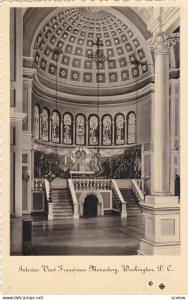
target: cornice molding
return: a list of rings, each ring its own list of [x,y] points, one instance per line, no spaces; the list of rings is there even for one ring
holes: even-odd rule
[[[13,110],[15,109],[10,109],[10,117],[11,121],[22,121],[23,123],[24,124],[26,120],[27,116],[27,114],[25,113],[18,112]]]
[[[23,67],[23,76],[24,78],[22,79],[29,79],[33,80],[34,78],[34,74],[38,71],[36,69],[25,67]]]
[[[164,11],[161,16],[161,22],[162,28],[164,32],[174,32],[172,31],[176,28],[171,29],[173,28],[171,27],[175,25],[180,18],[180,11],[179,7],[172,7]],[[147,29],[152,33],[154,33],[157,29],[158,31],[159,26],[159,22],[158,18],[156,18],[151,21],[152,22],[148,25]]]
[[[57,100],[57,104],[74,105],[79,106],[77,105],[84,106],[94,106],[94,107],[98,105],[98,96],[88,96],[69,94],[65,93],[61,93],[61,95],[58,95],[58,99],[55,98],[54,91],[44,86],[39,82],[38,81],[37,85],[33,84],[33,92],[39,99],[47,101],[55,104]],[[124,94],[108,96],[101,96],[100,94],[100,104],[101,106],[112,105],[119,105],[127,103],[133,102],[144,97],[153,92],[154,92],[154,83],[149,83],[148,85],[133,92],[128,94]]]
[[[94,104],[94,105],[98,103],[98,92],[97,88],[91,89],[88,93],[88,89],[84,88],[78,88],[75,91],[73,87],[71,87],[67,90],[65,85],[61,91],[56,92],[52,86],[45,81],[43,81],[41,77],[39,78],[36,73],[35,79],[33,82],[33,89],[38,93],[45,96],[50,97],[51,101],[56,101],[57,95],[60,102],[63,101],[71,103],[89,104]],[[122,98],[127,101],[131,101],[136,99],[137,95],[143,91],[147,90],[148,85],[154,82],[154,77],[155,76],[151,75],[136,83],[131,87],[127,91],[127,85],[121,88],[116,87],[112,89],[107,89],[105,94],[103,89],[99,89],[100,96],[99,94],[101,104],[107,104],[116,103]]]

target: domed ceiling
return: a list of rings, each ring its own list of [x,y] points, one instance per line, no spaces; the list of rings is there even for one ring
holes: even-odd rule
[[[116,15],[107,8],[91,8],[76,8],[64,9],[44,21],[42,27],[35,37],[33,54],[34,56],[34,64],[42,78],[47,78],[53,81],[58,81],[58,85],[82,87],[95,88],[99,82],[101,88],[110,88],[129,85],[149,76],[150,72],[148,57],[148,51],[146,43],[144,39],[135,26],[131,26],[129,20],[123,16]],[[100,52],[100,56],[105,59],[100,59],[98,66],[93,56],[97,50],[96,42],[98,38],[102,46],[99,47]],[[139,61],[142,63],[138,65],[134,61]]]

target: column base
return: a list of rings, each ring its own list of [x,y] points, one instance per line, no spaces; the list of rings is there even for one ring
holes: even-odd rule
[[[154,255],[180,255],[180,243],[166,243],[156,244],[152,242],[145,239],[142,239],[140,244],[140,248],[137,252],[139,256]]]
[[[178,197],[174,196],[164,196],[159,195],[157,196],[151,195],[153,196],[146,196],[145,202],[141,206],[144,212],[145,232],[145,237],[141,240],[140,247],[138,251],[138,255],[180,255],[180,206],[179,202]]]
[[[10,251],[11,255],[21,255],[22,253],[22,219],[16,218],[12,219],[10,221],[11,228],[10,226]]]

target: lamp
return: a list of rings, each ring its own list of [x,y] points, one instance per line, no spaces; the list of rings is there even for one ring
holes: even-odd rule
[[[100,47],[104,46],[98,37],[96,42],[92,42],[94,43],[92,44],[97,46],[97,50],[93,54],[89,54],[88,57],[88,59],[91,59],[95,64],[96,62],[97,68],[97,89],[98,93],[97,112],[97,116],[99,116],[99,67],[100,63],[102,63],[106,61],[107,59],[100,51]],[[96,144],[95,150],[94,157],[96,157],[96,166],[95,170],[96,176],[100,169],[99,165],[100,149],[100,137],[99,135],[98,144],[98,148]]]

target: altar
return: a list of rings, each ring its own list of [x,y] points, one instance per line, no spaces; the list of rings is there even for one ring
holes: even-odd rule
[[[70,177],[71,179],[76,178],[89,178],[91,175],[93,178],[94,174],[94,171],[70,171]]]

